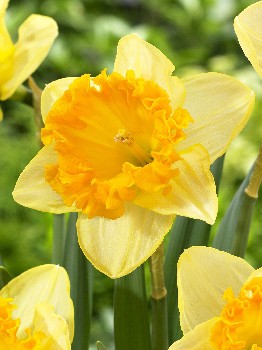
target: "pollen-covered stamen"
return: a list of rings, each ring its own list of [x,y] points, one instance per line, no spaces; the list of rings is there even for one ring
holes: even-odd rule
[[[116,142],[121,143],[128,147],[129,152],[135,157],[141,166],[151,163],[153,159],[147,151],[145,150],[135,141],[130,132],[126,132],[125,129],[119,129],[118,132],[114,138],[115,143]]]

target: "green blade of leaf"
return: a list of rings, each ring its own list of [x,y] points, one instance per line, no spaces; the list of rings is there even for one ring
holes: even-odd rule
[[[183,217],[177,217],[170,232],[170,240],[168,246],[166,257],[164,265],[166,287],[167,291],[168,328],[169,341],[169,345],[182,337],[182,332],[180,327],[178,306],[177,275],[177,264],[179,257],[184,250],[189,247],[195,245],[207,245],[210,237],[211,226],[202,221]],[[224,156],[222,156],[212,165],[211,169],[216,183],[217,191],[218,190],[223,168]]]
[[[251,197],[246,194],[245,189],[247,188],[250,178],[254,168],[254,164],[248,174],[242,183],[235,195],[223,218],[221,223],[215,236],[212,246],[217,249],[225,251],[240,257],[244,257],[246,249],[250,228],[254,207],[256,202],[256,198]]]
[[[0,289],[1,289],[12,279],[11,277],[7,271],[3,266],[0,266]]]
[[[89,346],[89,342],[91,318],[92,302],[93,280],[93,268],[89,261],[85,257],[80,248],[78,242],[76,228],[77,213],[70,213],[67,226],[67,234],[65,243],[64,258],[64,263],[63,265],[66,269],[69,275],[71,287],[71,297],[74,303],[75,319],[75,330],[74,339],[72,345],[72,350],[88,350]]]
[[[114,313],[115,345],[115,350],[150,350],[151,348],[149,321],[147,305],[148,301],[147,300],[145,285],[144,266],[140,266],[134,271],[128,275],[115,280],[114,291]]]
[[[66,231],[66,218],[65,214],[54,214],[53,217],[53,238],[52,259],[52,263],[61,265],[63,264],[64,252],[65,241]]]

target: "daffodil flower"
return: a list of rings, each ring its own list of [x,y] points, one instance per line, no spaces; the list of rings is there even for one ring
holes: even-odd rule
[[[5,23],[5,15],[9,0],[1,0],[0,3],[0,85],[0,100],[5,100],[13,94],[20,84],[24,82],[37,68],[46,56],[58,33],[56,22],[52,19],[48,17],[34,14],[29,17],[23,22],[18,31],[18,41],[14,44],[7,30]]]
[[[86,257],[101,271],[114,279],[130,272],[146,260],[158,247],[169,230],[176,214],[202,220],[213,224],[217,213],[217,196],[213,177],[210,171],[210,164],[225,152],[230,142],[244,127],[253,108],[254,94],[248,87],[228,76],[216,73],[199,74],[182,80],[171,75],[175,67],[159,50],[133,33],[122,38],[119,43],[113,73],[109,74],[104,70],[96,78],[86,74],[79,78],[65,78],[48,84],[42,95],[42,114],[45,125],[41,134],[44,147],[28,165],[18,179],[13,195],[18,203],[34,209],[56,213],[75,211],[79,212],[77,227],[79,242]]]
[[[215,249],[206,247],[191,247],[181,255],[178,264],[178,299],[180,314],[180,322],[184,337],[175,343],[168,349],[173,350],[187,350],[258,350],[262,349],[262,268],[256,270],[243,259]]]
[[[262,0],[249,6],[244,10],[235,18],[234,23],[234,28],[240,44],[246,56],[260,77],[262,77]]]
[[[73,304],[70,298],[70,286],[68,276],[64,269],[55,265],[43,265],[31,269],[27,271],[10,281],[0,292],[0,350],[67,350],[71,349],[71,343],[73,338],[74,328],[74,319]]]

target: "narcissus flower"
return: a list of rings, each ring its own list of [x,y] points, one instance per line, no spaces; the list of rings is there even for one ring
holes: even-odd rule
[[[0,100],[5,100],[13,94],[20,84],[24,82],[37,68],[46,56],[58,33],[56,22],[52,19],[48,17],[39,15],[30,15],[20,27],[18,31],[18,39],[15,45],[12,41],[5,24],[5,15],[9,0],[1,0],[0,3],[0,83]]]
[[[240,44],[246,56],[258,74],[262,77],[262,1],[260,1],[251,5],[244,10],[235,18],[234,23],[234,28]]]
[[[96,77],[85,75],[79,78],[68,78],[59,80],[47,85],[42,95],[42,113],[45,126],[42,131],[42,140],[45,146],[28,165],[18,179],[13,195],[16,202],[31,208],[56,213],[79,211],[77,227],[80,246],[88,259],[101,271],[113,278],[128,274],[148,258],[160,244],[171,226],[176,214],[203,220],[212,224],[217,214],[217,198],[214,180],[210,171],[210,164],[226,150],[230,142],[243,128],[251,112],[254,101],[254,94],[248,87],[228,76],[216,73],[200,74],[181,80],[171,75],[174,68],[173,64],[156,48],[132,33],[119,41],[113,74],[109,74],[104,70]]]
[[[59,266],[51,265],[42,265],[29,270],[9,282],[0,292],[0,349],[5,350],[65,350],[70,349],[74,331],[74,319],[73,304],[70,298],[70,288],[68,276],[65,270]]]
[[[178,263],[178,298],[180,313],[180,323],[185,337],[171,345],[170,350],[183,350],[187,349],[194,350],[262,350],[262,268],[254,270],[245,260],[213,248],[201,247],[191,247],[182,254]]]

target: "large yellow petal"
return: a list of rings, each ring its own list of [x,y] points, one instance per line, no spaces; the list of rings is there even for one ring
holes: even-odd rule
[[[4,0],[0,2],[0,46],[1,50],[0,61],[0,99],[2,99],[2,84],[8,79],[12,76],[13,70],[13,66],[14,46],[12,40],[9,34],[5,24],[5,16],[6,10],[8,6],[9,1]]]
[[[177,78],[171,76],[175,68],[171,61],[158,49],[142,39],[135,34],[131,34],[121,38],[118,44],[116,57],[114,67],[114,71],[120,73],[125,77],[127,70],[133,70],[137,77],[142,77],[147,80],[153,80],[166,90],[172,101],[174,109],[175,108],[182,106],[185,98],[185,90],[182,81]]]
[[[63,317],[68,324],[70,336],[70,341],[72,341],[74,332],[74,317],[73,304],[70,295],[70,284],[68,276],[65,270],[61,267],[57,265],[42,265],[28,270],[12,280],[0,291],[0,295],[5,298],[13,298],[17,307],[13,312],[13,318],[20,318],[21,323],[19,328],[18,335],[22,334],[23,330],[29,327],[32,327],[36,305],[43,303],[47,303],[54,306],[54,313]]]
[[[210,344],[210,340],[211,330],[214,325],[218,320],[218,318],[213,318],[197,326],[195,329],[183,336],[183,338],[179,340],[172,344],[169,350],[214,350],[214,347]]]
[[[16,202],[24,206],[41,211],[55,213],[61,213],[77,211],[74,207],[69,207],[65,205],[62,199],[50,186],[45,180],[44,173],[45,165],[57,163],[57,157],[56,153],[53,149],[53,147],[48,145],[42,148],[36,156],[31,160],[19,177],[13,192],[13,197]]]
[[[45,337],[41,340],[41,344],[39,344],[39,350],[67,350],[71,349],[69,337],[69,331],[67,323],[64,318],[54,313],[54,309],[52,305],[43,303],[36,306],[36,310],[33,322],[34,326],[33,328],[34,332],[39,332],[44,333]]]
[[[254,93],[246,86],[235,79],[226,75],[217,73],[203,73],[186,78],[184,81],[186,89],[186,99],[184,107],[189,111],[194,120],[185,131],[187,138],[177,145],[180,150],[184,149],[195,144],[201,144],[206,148],[210,155],[211,164],[220,156],[225,152],[229,144],[232,140],[244,127],[252,111],[254,103]]]
[[[134,202],[142,207],[153,210],[164,215],[168,215],[175,214],[205,221],[210,224],[214,223],[217,213],[217,198],[215,185],[213,177],[209,169],[210,165],[209,157],[206,150],[202,146],[198,145],[189,149],[185,152],[180,154],[182,159],[174,164],[174,167],[179,169],[180,175],[175,177],[171,182],[172,188],[172,192],[167,195],[162,195],[162,192],[149,194],[141,193],[137,196]]]
[[[2,87],[2,99],[6,99],[12,95],[19,85],[25,81],[37,68],[46,56],[48,53],[58,33],[56,21],[48,17],[37,15],[32,15],[19,27],[19,36],[18,41],[15,45],[14,63],[12,78],[5,82]]]
[[[120,219],[112,220],[99,217],[92,219],[88,219],[86,215],[80,214],[77,224],[78,236],[80,246],[86,256],[96,268],[110,277],[115,278],[128,274],[150,257],[160,244],[171,227],[175,216],[164,216],[145,209],[128,204],[125,213]]]
[[[64,78],[54,81],[49,84],[47,84],[41,96],[41,110],[43,121],[44,123],[48,113],[56,100],[61,97],[70,84],[77,78],[73,77],[70,77],[68,78]]]
[[[208,247],[191,247],[184,252],[180,257],[178,264],[178,292],[180,316],[180,324],[184,334],[195,328],[198,324],[202,323],[213,317],[219,316],[225,302],[223,295],[226,289],[231,287],[237,296],[241,288],[246,279],[254,270],[245,260],[227,253]]]
[[[248,7],[237,16],[234,21],[234,28],[240,44],[246,56],[258,74],[262,77],[262,23],[261,19],[262,15],[262,0],[253,4]]]

